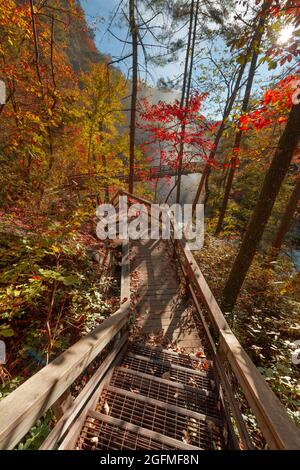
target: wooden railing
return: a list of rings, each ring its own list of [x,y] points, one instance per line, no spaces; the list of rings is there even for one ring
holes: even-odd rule
[[[242,421],[242,416],[232,392],[225,370],[225,365],[229,364],[244,394],[250,408],[255,417],[269,449],[286,449],[291,450],[300,449],[300,431],[288,415],[286,410],[269,386],[237,339],[227,322],[197,263],[183,238],[177,241],[173,236],[171,240],[178,261],[186,277],[187,283],[196,309],[205,328],[215,356],[215,362],[221,383],[227,400],[231,404],[230,411],[235,418],[241,441],[247,449],[252,447],[245,425]],[[128,196],[129,201],[134,200],[150,208],[151,203],[146,199],[132,195],[125,191],[120,191],[115,196],[122,194]],[[201,303],[206,307],[210,328],[208,326],[201,307]],[[212,336],[217,339],[212,340]]]
[[[137,182],[174,176],[178,175],[178,169],[165,165],[155,165],[150,168],[138,170],[137,169],[133,180]],[[97,174],[90,174],[87,173],[83,174],[78,174],[72,175],[68,177],[68,185],[78,186],[79,185],[86,180],[91,180],[98,181],[103,183],[104,176]],[[183,166],[182,170],[182,174],[187,175],[189,174],[200,173],[203,171],[203,163],[195,162],[191,162]],[[119,173],[110,177],[117,180],[128,181],[129,176],[123,173]]]
[[[12,449],[48,409],[52,407],[68,392],[70,387],[85,369],[110,343],[114,345],[101,364],[99,368],[69,408],[59,420],[41,448],[46,449],[54,448],[64,435],[78,415],[83,419],[85,410],[92,399],[93,393],[126,344],[127,340],[127,327],[130,302],[129,259],[128,241],[124,241],[121,280],[121,305],[118,311],[90,333],[41,370],[8,396],[0,402],[0,449]],[[261,431],[270,449],[300,449],[300,432],[288,415],[285,409],[268,385],[243,348],[228,325],[199,267],[184,240],[177,240],[172,237],[171,243],[180,266],[185,276],[196,309],[204,327],[214,355],[214,360],[220,383],[224,392],[225,400],[230,404],[230,412],[235,420],[240,438],[246,448],[251,448],[251,442],[236,399],[233,393],[225,370],[228,363],[237,380],[259,425]],[[123,191],[117,193],[112,200],[117,207],[117,196],[121,194],[128,196],[129,202],[135,201],[150,207],[149,201]],[[208,318],[207,323],[203,308],[201,304],[205,306]]]
[[[0,402],[0,449],[13,449],[43,414],[48,410],[65,401],[68,396],[69,408],[59,420],[44,443],[41,449],[51,449],[56,445],[85,405],[115,359],[127,343],[127,330],[130,302],[129,287],[130,283],[129,274],[128,244],[124,243],[123,250],[121,277],[121,306],[117,311],[96,328],[21,385],[13,392]],[[113,345],[96,372],[73,402],[69,392],[70,387],[92,362],[109,345]]]

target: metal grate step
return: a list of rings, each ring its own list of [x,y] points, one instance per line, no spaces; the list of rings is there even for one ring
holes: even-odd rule
[[[101,412],[130,423],[170,437],[186,444],[190,444],[201,449],[213,450],[214,449],[224,449],[225,445],[222,432],[222,423],[217,420],[212,419],[187,410],[175,407],[156,400],[140,396],[140,395],[112,387],[104,389],[97,406],[97,411]]]
[[[140,449],[149,450],[178,450],[182,449],[189,450],[197,449],[197,447],[184,444],[184,443],[157,433],[126,422],[120,419],[111,417],[98,412],[90,411],[87,417],[76,445],[76,450],[136,450]]]
[[[171,381],[149,376],[136,371],[132,371],[128,369],[120,368],[116,368],[110,383],[110,385],[135,393],[183,408],[221,419],[218,400],[215,394],[206,390],[194,387],[171,382]]]
[[[138,343],[130,343],[129,350],[136,354],[165,362],[169,362],[172,364],[181,366],[187,368],[197,370],[205,370],[206,363],[207,364],[211,365],[211,361],[209,361],[205,358],[197,358],[193,356],[186,354],[178,353],[166,350],[156,347],[146,346],[142,344]]]
[[[135,355],[137,354],[128,353],[126,357],[125,357],[121,366],[122,367],[138,371],[153,376],[167,379],[176,382],[182,383],[182,384],[210,390],[214,388],[214,382],[211,378],[212,376],[211,372],[204,372],[196,370],[193,370],[179,366],[170,364],[170,362],[162,362],[153,360],[146,357]]]

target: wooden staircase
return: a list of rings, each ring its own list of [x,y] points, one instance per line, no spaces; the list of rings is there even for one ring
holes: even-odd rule
[[[95,393],[95,397],[82,425],[68,435],[60,448],[83,450],[192,449],[215,450],[228,448],[228,428],[218,387],[215,382],[213,361],[204,356],[205,339],[199,336],[193,316],[195,312],[191,307],[189,297],[180,292],[180,281],[175,263],[165,241],[148,239],[130,242],[130,274],[138,279],[138,285],[135,290],[136,301],[134,310],[135,316],[133,339],[129,344],[119,364],[108,374],[108,378]],[[148,338],[167,344],[173,344],[179,349],[193,354],[186,354],[147,345]],[[201,352],[202,358],[195,357],[194,351]],[[132,287],[129,292],[133,295]]]
[[[177,240],[172,237],[167,241],[146,240],[132,243],[130,251],[128,241],[123,241],[120,306],[118,310],[101,324],[24,383],[0,402],[0,449],[13,449],[48,410],[52,409],[56,419],[55,425],[41,446],[40,450],[59,449],[98,450],[182,450],[200,449],[211,450],[236,449],[254,449],[253,440],[243,413],[247,411],[256,422],[267,448],[300,450],[300,433],[231,330],[198,265],[183,240]],[[81,392],[74,393],[76,381],[81,381],[82,373],[89,376]],[[129,200],[150,206],[149,202],[123,191]],[[117,208],[116,196],[113,200]]]

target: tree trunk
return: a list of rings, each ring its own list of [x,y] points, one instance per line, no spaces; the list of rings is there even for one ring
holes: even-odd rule
[[[258,60],[258,55],[261,42],[264,30],[264,26],[266,17],[265,16],[261,16],[255,36],[252,42],[253,52],[249,70],[242,106],[241,112],[242,114],[247,113],[249,106],[250,98]],[[235,154],[231,159],[231,164],[229,173],[226,184],[225,189],[224,195],[216,229],[214,234],[218,235],[222,229],[223,223],[227,208],[229,198],[233,182],[235,172],[237,164],[237,158]],[[239,149],[242,141],[243,131],[239,130],[236,135],[234,144],[232,149]],[[265,3],[262,9],[266,8]]]
[[[237,158],[235,154],[231,159],[229,174],[226,183],[224,195],[216,229],[214,234],[218,235],[222,229],[225,215],[227,208],[230,193],[231,189],[237,164]],[[258,58],[258,54],[256,50],[254,50],[249,71],[243,102],[241,110],[242,114],[246,113],[248,110],[251,92],[253,84],[256,68]],[[239,130],[236,135],[233,147],[233,149],[239,149],[242,141],[243,131]],[[262,33],[260,36],[259,43],[261,42]]]
[[[192,66],[193,58],[191,58],[190,68],[189,72],[188,71],[189,63],[189,58],[191,46],[193,28],[194,6],[194,0],[192,0],[191,4],[189,26],[187,47],[186,52],[184,73],[180,106],[183,108],[186,96],[186,103],[188,104],[190,88],[190,82],[188,77],[188,73],[191,78],[192,70]],[[178,158],[177,181],[176,203],[179,203],[180,199],[181,184],[182,166],[183,159],[184,145],[185,126],[186,125],[182,124],[181,129],[182,137],[179,150]],[[192,56],[194,51],[194,47],[195,33],[194,34],[192,50]],[[195,27],[196,25],[197,19],[195,19]]]
[[[263,29],[266,19],[266,12],[270,5],[269,0],[264,0],[259,21],[254,35],[248,48],[244,62],[241,67],[233,92],[225,109],[222,122],[216,137],[214,144],[214,148],[209,157],[208,162],[205,166],[193,205],[193,214],[194,214],[199,198],[204,186],[205,180],[208,176],[210,172],[208,171],[210,164],[210,162],[214,160],[218,145],[223,133],[227,119],[230,114],[237,95],[247,62],[248,55],[251,50],[254,50],[251,61],[243,103],[243,109],[245,106],[245,112],[248,107],[255,72],[258,56],[258,51],[261,41],[263,33]],[[234,147],[239,147],[242,135],[242,133],[237,141],[238,145],[235,144]],[[229,177],[227,183],[232,183],[234,173],[233,169],[233,175]],[[236,139],[238,139],[238,135],[237,133]],[[226,203],[225,212],[227,205],[227,201]],[[230,189],[228,195],[229,197]]]
[[[130,124],[130,137],[129,160],[129,192],[133,194],[134,186],[134,176],[135,154],[135,142],[136,120],[137,89],[138,79],[138,31],[136,22],[135,17],[135,0],[129,0],[129,25],[131,33],[132,45],[132,86],[131,101]]]
[[[280,139],[269,169],[266,174],[260,194],[255,208],[253,212],[244,236],[237,256],[232,267],[228,280],[223,291],[222,305],[223,311],[231,311],[233,308],[262,237],[263,233],[272,211],[275,201],[288,170],[295,150],[300,140],[300,105],[292,107],[285,129]]]
[[[213,149],[211,151],[208,158],[208,162],[205,164],[197,190],[197,192],[193,204],[192,213],[195,214],[196,206],[197,205],[202,191],[204,187],[206,177],[208,176],[211,163],[214,159],[218,148],[219,143],[224,132],[227,120],[231,112],[238,92],[240,87],[241,81],[243,76],[247,61],[245,57],[245,62],[241,65],[237,79],[235,84],[234,89],[231,95],[227,100],[223,114],[222,121],[215,137]]]
[[[108,203],[109,201],[109,187],[107,181],[105,181],[104,184],[104,199],[105,203]],[[102,156],[102,160],[105,173],[106,175],[107,173],[107,161],[106,156],[103,152]]]
[[[294,189],[291,195],[282,218],[275,237],[271,245],[269,260],[274,260],[277,256],[285,239],[286,235],[290,228],[293,221],[294,217],[300,198],[300,176],[298,176]]]

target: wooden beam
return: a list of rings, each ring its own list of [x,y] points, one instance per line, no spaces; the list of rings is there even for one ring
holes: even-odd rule
[[[129,301],[125,301],[117,312],[63,353],[47,366],[42,369],[0,402],[0,449],[12,449],[30,429],[35,423],[58,399],[65,391],[122,328],[128,322]]]
[[[122,257],[121,278],[121,293],[120,297],[121,305],[126,301],[130,301],[130,272],[129,251],[129,240],[123,240],[122,249]]]
[[[76,420],[74,420],[68,432],[59,446],[57,450],[76,450],[76,444],[78,440],[88,414],[92,410],[94,410],[98,402],[101,395],[103,389],[109,382],[113,373],[113,369],[110,369],[107,374],[103,381],[100,382],[99,386],[91,397],[79,415]]]
[[[61,439],[91,396],[95,389],[103,378],[108,369],[111,365],[118,354],[124,346],[128,339],[126,335],[118,342],[113,349],[104,360],[80,393],[75,399],[71,408],[67,410],[52,430],[43,443],[39,450],[50,450],[54,448]]]
[[[203,396],[217,398],[217,395],[215,391],[210,391],[204,388],[199,388],[199,386],[195,386],[195,387],[178,382],[172,380],[168,380],[138,371],[133,369],[121,367],[117,367],[116,370],[126,375],[133,375],[139,377],[144,378],[153,382],[164,384],[172,388],[172,387],[182,391],[189,391],[192,393],[198,394]]]
[[[251,439],[246,426],[238,403],[235,397],[224,368],[222,364],[215,344],[197,298],[193,288],[190,284],[189,289],[193,299],[195,306],[204,328],[213,353],[213,361],[216,368],[216,378],[224,390],[226,399],[230,405],[230,410],[233,416],[239,433],[239,437],[244,446],[245,449],[250,450],[254,449]],[[239,448],[235,435],[234,429],[232,428],[229,414],[225,400],[222,400],[225,414],[226,412],[227,419],[227,423],[229,427],[235,448]]]
[[[202,450],[197,447],[167,436],[161,434],[125,421],[111,416],[105,415],[96,411],[91,411],[87,414],[96,420],[105,422],[113,425],[119,429],[126,431],[130,431],[150,439],[152,439],[165,444],[169,446],[173,446],[175,448],[185,450]]]
[[[73,403],[73,399],[70,390],[70,386],[51,407],[54,415],[57,420],[58,420],[72,407]]]
[[[145,404],[154,406],[161,407],[173,413],[179,413],[185,416],[207,422],[211,421],[217,425],[222,429],[223,424],[221,420],[216,417],[193,411],[186,408],[174,405],[155,399],[144,396],[140,394],[131,392],[118,387],[108,385],[106,388],[107,390],[115,393],[116,394],[125,396],[141,402]]]

